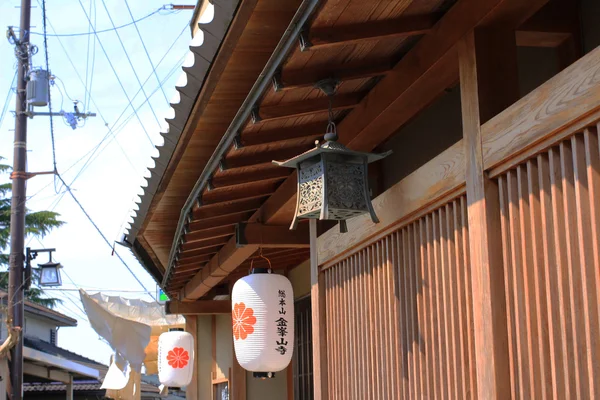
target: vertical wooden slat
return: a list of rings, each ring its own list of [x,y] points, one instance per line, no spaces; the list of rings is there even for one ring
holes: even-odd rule
[[[511,243],[510,230],[510,217],[508,187],[508,176],[501,176],[498,180],[501,215],[501,227],[503,246],[503,257],[505,268],[506,305],[508,314],[507,317],[507,329],[511,333],[515,331],[514,323],[516,313],[515,298],[513,289],[513,276]],[[518,398],[517,393],[521,394],[519,384],[519,375],[516,373],[517,369],[515,362],[517,355],[517,335],[510,333],[508,347],[509,353],[509,363],[511,386],[511,395],[514,399]]]
[[[191,383],[186,387],[186,399],[198,399],[198,363],[194,362],[193,371]],[[185,331],[191,334],[193,338],[194,346],[198,346],[198,333],[197,316],[193,315],[185,315]],[[240,397],[240,399],[245,400],[245,384],[244,389],[243,397]],[[237,362],[234,354],[233,357],[234,366]]]
[[[424,381],[424,390],[422,394],[424,398],[433,399],[434,397],[433,387],[431,354],[428,350],[428,343],[431,339],[429,319],[430,307],[426,297],[429,290],[428,270],[429,264],[429,259],[428,244],[426,230],[426,218],[421,218],[418,223],[419,229],[420,255],[421,260],[420,273],[420,280],[419,285],[420,291],[419,296],[420,300],[419,305],[419,318],[422,326],[423,346],[422,350],[424,354],[423,363],[425,366],[422,381]]]
[[[510,253],[511,265],[512,269],[508,287],[512,290],[513,294],[515,314],[514,325],[514,332],[516,344],[516,355],[517,361],[516,366],[518,377],[518,381],[519,397],[524,399],[531,398],[532,384],[528,369],[528,357],[527,336],[525,327],[527,322],[525,307],[525,289],[522,274],[523,269],[521,252],[522,252],[521,246],[511,246]],[[509,235],[511,243],[521,243],[521,238],[518,189],[518,183],[517,174],[513,171],[507,172],[507,184],[509,224]]]
[[[533,277],[534,273],[532,269],[533,262],[532,245],[522,246],[520,250],[520,273],[519,277],[522,281],[522,298],[525,310],[523,335],[526,339],[527,356],[526,360],[529,385],[531,392],[531,398],[541,398],[541,383],[539,379],[540,373],[540,366],[537,360],[539,360],[537,340],[538,336],[536,331],[537,323],[535,305]],[[517,198],[518,224],[514,230],[522,235],[516,243],[520,243],[523,240],[530,242],[531,228],[529,217],[529,199],[527,195],[527,174],[524,165],[519,165],[516,170]]]
[[[576,228],[577,224],[575,198],[575,189],[573,165],[573,155],[570,143],[564,142],[559,144],[563,190],[563,216],[565,225],[567,265],[567,270],[569,301],[570,312],[574,321],[571,326],[574,348],[573,354],[575,370],[576,393],[578,398],[588,398],[587,390],[590,386],[585,372],[586,358],[584,323],[582,319],[583,300],[581,295],[582,289],[580,278],[576,272],[579,268],[580,260],[578,250],[577,235]]]
[[[586,365],[589,388],[589,397],[600,397],[600,383],[595,380],[600,376],[600,360],[594,361],[594,357],[600,354],[600,334],[598,316],[598,308],[599,300],[597,296],[598,287],[594,270],[600,268],[600,264],[594,264],[594,244],[590,239],[593,235],[590,221],[592,217],[589,201],[589,188],[587,172],[585,144],[583,135],[575,135],[571,140],[575,189],[575,200],[577,223],[572,229],[577,231],[578,250],[580,262],[577,267],[580,271],[582,304],[583,308],[584,336],[587,361]],[[597,268],[591,268],[593,264]]]
[[[468,365],[467,360],[468,356],[468,352],[466,340],[467,331],[465,305],[466,299],[468,295],[461,276],[461,271],[463,267],[462,262],[463,257],[462,252],[462,232],[460,222],[460,212],[459,203],[456,199],[452,204],[452,218],[454,237],[454,245],[453,292],[455,293],[456,310],[457,310],[455,330],[459,341],[457,352],[457,371],[461,383],[457,384],[458,389],[458,398],[463,399],[467,398],[468,390],[468,374],[463,372],[468,371]]]
[[[537,357],[534,362],[539,365],[539,383],[541,387],[541,398],[545,399],[550,397],[552,385],[550,366],[548,330],[546,294],[545,295],[543,268],[544,259],[541,230],[542,230],[540,207],[540,190],[537,160],[530,160],[526,163],[527,175],[527,193],[529,208],[529,226],[531,230],[531,250],[532,262],[529,267],[533,281],[533,300],[535,308],[535,314],[536,328],[535,334],[537,342]]]
[[[564,371],[569,367],[566,360],[567,354],[561,351],[561,314],[559,309],[558,286],[558,281],[556,273],[556,257],[553,230],[555,229],[552,210],[552,193],[550,180],[551,176],[548,155],[544,154],[538,156],[538,176],[540,192],[540,215],[542,219],[540,223],[544,265],[540,266],[542,270],[545,289],[547,309],[549,354],[552,385],[552,399],[566,398]]]
[[[449,313],[447,287],[446,289],[448,279],[447,275],[448,265],[446,221],[446,209],[443,207],[438,210],[439,215],[439,219],[438,223],[439,227],[440,272],[438,281],[440,297],[439,307],[440,313],[440,326],[443,338],[442,343],[442,350],[443,366],[447,384],[447,394],[448,398],[453,398],[454,389],[452,373],[451,356],[451,334],[448,329],[449,325]]]
[[[557,262],[555,263],[557,273],[558,293],[560,312],[561,338],[562,351],[565,356],[567,366],[564,370],[566,385],[566,398],[572,398],[575,396],[576,374],[574,363],[576,358],[568,356],[574,351],[572,333],[571,329],[572,323],[571,313],[568,308],[569,288],[568,289],[567,271],[565,235],[565,229],[563,212],[563,189],[560,155],[558,149],[549,149],[550,180],[552,199],[552,216],[555,224],[553,232],[554,236],[553,240],[554,244],[554,256]]]
[[[411,226],[411,224],[404,228],[405,236],[404,244],[407,255],[407,262],[405,266],[405,276],[406,294],[405,299],[407,310],[407,345],[406,349],[409,360],[410,379],[412,398],[418,398],[418,370],[416,362],[416,355],[414,351],[414,345],[416,340],[415,333],[417,329],[414,313],[413,273],[414,269],[414,249],[412,243],[413,236]]]

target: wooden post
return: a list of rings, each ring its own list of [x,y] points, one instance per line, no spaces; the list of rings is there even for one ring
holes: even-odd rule
[[[323,400],[328,398],[327,359],[326,324],[325,323],[325,302],[324,279],[323,275],[319,273],[317,238],[317,219],[309,219],[310,237],[311,287],[312,325],[313,363],[314,393],[314,400]]]
[[[481,125],[518,99],[518,90],[515,35],[513,31],[488,31],[471,31],[458,44],[459,56],[462,114],[466,163],[466,178],[469,236],[473,294],[473,315],[474,319],[478,399],[510,399],[510,388],[506,304],[505,299],[498,185],[486,176],[483,161]]]
[[[74,399],[73,388],[73,376],[71,375],[69,375],[69,382],[67,382],[66,387],[66,399],[68,400],[72,400]]]
[[[198,399],[198,363],[196,359],[194,359],[193,373],[191,382],[186,388],[186,399],[189,400]],[[185,331],[189,333],[193,336],[194,345],[195,349],[194,353],[198,354],[197,353],[198,341],[198,336],[197,315],[186,315],[185,318],[186,322],[185,327]]]

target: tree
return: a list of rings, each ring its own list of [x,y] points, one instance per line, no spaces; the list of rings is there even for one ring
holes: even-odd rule
[[[0,267],[8,267],[9,261],[9,257],[7,253],[9,245],[10,233],[11,197],[11,183],[0,184]],[[65,223],[59,220],[60,214],[50,211],[42,211],[32,212],[26,209],[26,235],[36,237],[42,238],[53,229],[61,226]],[[32,287],[25,291],[25,297],[31,301],[47,307],[53,308],[62,301],[56,298],[44,297],[44,290],[36,287]],[[8,290],[8,270],[0,271],[0,289]],[[11,170],[10,166],[0,163],[0,173],[7,173]],[[39,275],[39,270],[35,268],[32,272],[32,279],[34,283]],[[0,161],[5,159],[0,156]]]

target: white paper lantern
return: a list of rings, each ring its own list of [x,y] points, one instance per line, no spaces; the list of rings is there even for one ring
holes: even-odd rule
[[[294,339],[294,299],[293,290],[290,282],[285,276],[271,273],[255,273],[238,280],[232,290],[232,317],[235,354],[240,365],[248,371],[263,373],[276,372],[285,369],[289,364],[292,358]]]
[[[158,372],[160,383],[166,386],[177,387],[187,386],[191,382],[193,373],[194,361],[194,340],[192,335],[186,332],[176,331],[162,333],[159,337],[158,346]]]

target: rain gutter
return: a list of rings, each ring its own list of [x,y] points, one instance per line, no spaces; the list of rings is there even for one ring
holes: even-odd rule
[[[167,268],[161,286],[165,289],[173,267],[179,246],[181,242],[186,224],[191,220],[191,213],[194,205],[207,184],[213,172],[217,168],[220,161],[231,146],[238,132],[243,126],[250,115],[252,108],[257,102],[266,88],[270,85],[273,76],[293,46],[297,45],[298,38],[304,26],[317,6],[320,0],[304,0],[301,4],[261,73],[216,148],[189,196],[181,212],[177,227],[175,239],[172,243]]]

